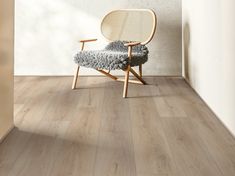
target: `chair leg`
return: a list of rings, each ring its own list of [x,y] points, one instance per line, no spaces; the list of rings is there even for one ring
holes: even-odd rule
[[[127,70],[124,72],[126,72],[125,75],[125,79],[123,93],[123,98],[126,98],[127,97],[128,87],[129,78],[130,66],[128,66]]]
[[[131,68],[130,68],[130,72],[140,81],[143,82],[141,83],[145,85],[146,83],[135,71]]]
[[[140,64],[139,67],[139,76],[142,77],[142,64]]]
[[[72,89],[75,89],[76,87],[78,77],[79,71],[80,66],[78,65],[76,70],[74,76],[72,87]]]

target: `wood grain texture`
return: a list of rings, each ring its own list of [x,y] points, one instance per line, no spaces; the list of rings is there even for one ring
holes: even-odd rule
[[[15,77],[15,121],[16,127],[0,145],[0,175],[9,176],[61,176],[68,175],[75,176],[79,175],[88,176],[176,176],[230,176],[235,175],[235,140],[210,110],[188,85],[181,78],[145,77],[148,85],[129,84],[130,91],[127,99],[123,99],[120,95],[122,93],[123,83],[114,81],[104,77],[82,77],[78,79],[81,83],[78,89],[72,91],[70,87],[71,77]]]

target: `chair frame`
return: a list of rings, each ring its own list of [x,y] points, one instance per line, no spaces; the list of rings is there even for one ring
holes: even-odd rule
[[[125,73],[125,78],[123,79],[117,77],[104,70],[100,69],[97,69],[97,71],[114,80],[124,82],[123,94],[123,98],[125,98],[127,97],[128,89],[128,83],[141,84],[146,85],[147,83],[143,80],[142,75],[142,64],[139,65],[139,74],[133,69],[131,68],[130,63],[125,70],[123,70]],[[150,36],[147,41],[141,42],[134,42],[126,43],[125,46],[128,47],[128,57],[130,61],[132,57],[132,48],[140,44],[145,44],[149,43],[152,39],[156,30],[156,26],[157,20],[156,15],[152,10],[148,9],[122,9],[125,10],[146,10],[150,12],[153,16],[153,25],[152,32]],[[72,87],[73,90],[76,89],[79,72],[80,66],[78,65],[75,71],[74,76]],[[84,39],[79,41],[81,44],[81,51],[83,51],[85,46],[85,43],[98,41],[96,40],[98,39]],[[129,77],[130,72],[138,79],[136,80],[130,80]],[[113,12],[114,11],[112,11],[108,13],[103,19],[109,14]]]

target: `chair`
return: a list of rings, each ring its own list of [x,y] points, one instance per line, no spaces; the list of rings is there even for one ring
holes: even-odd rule
[[[128,83],[146,84],[142,77],[142,65],[147,61],[148,57],[148,50],[145,45],[149,43],[152,39],[155,33],[157,20],[155,13],[149,9],[121,9],[112,11],[105,16],[102,21],[101,26],[101,31],[104,37],[111,42],[102,50],[92,50],[84,51],[84,47],[85,43],[97,41],[97,39],[90,39],[80,40],[81,46],[81,51],[75,55],[75,62],[78,66],[75,72],[72,87],[74,90],[76,87],[79,71],[80,66],[96,69],[96,70],[114,80],[124,82],[123,97],[126,98],[128,89]],[[110,70],[119,69],[125,71],[125,79],[122,79],[110,74]],[[129,80],[129,75],[130,71],[138,80]],[[133,67],[139,66],[139,74],[134,71]]]

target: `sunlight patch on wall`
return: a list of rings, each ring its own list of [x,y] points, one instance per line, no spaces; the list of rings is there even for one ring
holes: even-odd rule
[[[73,56],[80,47],[78,41],[81,38],[101,38],[101,35],[99,31],[100,27],[100,19],[87,13],[63,0],[51,1],[44,0],[28,1],[18,0],[16,4],[16,15],[15,44],[15,48],[16,65],[18,65],[15,69],[17,73],[25,74],[26,75],[31,72],[35,72],[43,70],[45,73],[49,70],[56,72],[59,66],[61,74],[67,74],[67,70],[71,70],[72,75],[74,66]],[[92,45],[94,48],[101,47],[99,42]],[[24,58],[32,58],[24,63]],[[91,45],[86,46],[88,50]]]

